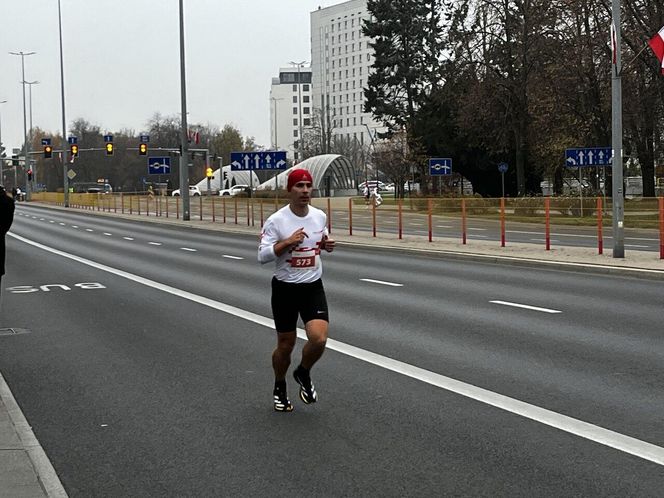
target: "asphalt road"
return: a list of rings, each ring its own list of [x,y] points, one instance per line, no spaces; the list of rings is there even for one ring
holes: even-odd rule
[[[332,322],[330,348],[313,373],[321,401],[308,407],[298,401],[294,382],[288,383],[296,411],[286,414],[272,412],[270,355],[274,345],[269,306],[270,267],[257,264],[255,237],[110,219],[20,205],[8,244],[8,273],[3,280],[3,310],[0,326],[24,328],[29,332],[0,339],[0,369],[70,496],[656,496],[664,486],[663,374],[664,344],[661,335],[663,282],[444,259],[341,247],[323,260]]]

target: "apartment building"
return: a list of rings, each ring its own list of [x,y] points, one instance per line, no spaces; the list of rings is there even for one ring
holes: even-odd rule
[[[362,34],[362,22],[370,17],[366,7],[366,0],[352,0],[332,6],[318,9],[310,13],[311,29],[311,67],[313,107],[318,109],[331,125],[333,134],[356,140],[362,145],[369,144],[377,128],[383,128],[380,124],[373,121],[370,113],[364,113],[364,92],[373,58],[373,51],[368,44],[369,39]]]

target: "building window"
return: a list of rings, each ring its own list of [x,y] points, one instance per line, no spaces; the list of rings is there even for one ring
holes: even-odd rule
[[[295,93],[297,90],[297,85],[293,84],[295,85],[292,85],[292,89]]]
[[[310,114],[310,108],[308,107],[304,107],[303,110],[303,114]]]
[[[357,124],[357,118],[355,117],[353,117],[353,125],[356,126]]]
[[[298,160],[298,152],[294,152],[294,159],[296,163]],[[294,147],[297,148],[297,143],[298,142],[294,143]]]
[[[299,108],[295,107],[293,109],[293,114],[296,115],[298,114],[298,109]]]
[[[298,124],[298,120],[299,119],[295,118],[293,120],[293,126],[297,126]]]
[[[310,126],[311,124],[311,120],[309,118],[305,118],[303,121],[304,126]]]
[[[304,84],[303,87],[303,91],[308,92],[310,90],[310,86],[308,84]]]
[[[293,103],[297,103],[297,102],[298,97],[297,96],[293,96],[292,99]]]
[[[309,103],[310,101],[310,97],[308,95],[304,95],[306,96],[303,96],[303,103]]]
[[[295,129],[293,131],[293,137],[298,137],[298,131],[299,130]]]

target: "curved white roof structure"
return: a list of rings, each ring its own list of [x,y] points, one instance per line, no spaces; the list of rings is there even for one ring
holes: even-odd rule
[[[328,177],[330,180],[329,188],[336,190],[351,190],[356,188],[355,183],[355,170],[349,159],[341,155],[335,154],[325,154],[309,158],[286,170],[280,173],[275,177],[261,184],[258,188],[260,190],[275,189],[275,179],[280,189],[285,189],[288,175],[292,169],[296,169],[301,168],[306,169],[312,174],[314,190],[324,190],[326,186],[325,182]]]
[[[238,184],[242,185],[243,184],[250,185],[250,171],[231,171],[231,165],[226,165],[219,169],[213,171],[213,178],[210,183],[210,188],[215,191],[229,188],[234,185]],[[207,190],[207,178],[204,178],[196,184],[202,191]],[[253,178],[251,183],[255,186],[258,186],[260,182],[256,173],[252,171],[251,174]]]

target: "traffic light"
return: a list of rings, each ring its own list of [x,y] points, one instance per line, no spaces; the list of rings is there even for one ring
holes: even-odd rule
[[[78,157],[79,152],[79,148],[77,144],[72,144],[70,148],[70,152],[72,157],[74,158]]]
[[[107,142],[105,145],[106,151],[106,155],[111,156],[113,155],[114,150],[114,146],[112,142]]]
[[[139,155],[147,155],[148,149],[148,145],[145,143],[140,143],[139,146]]]
[[[206,177],[209,179],[213,179],[213,170],[211,167],[207,167],[206,170]]]
[[[30,169],[27,171],[28,181],[32,181],[33,173],[32,169]]]
[[[44,158],[51,158],[53,149],[51,145],[45,145],[44,148]]]

